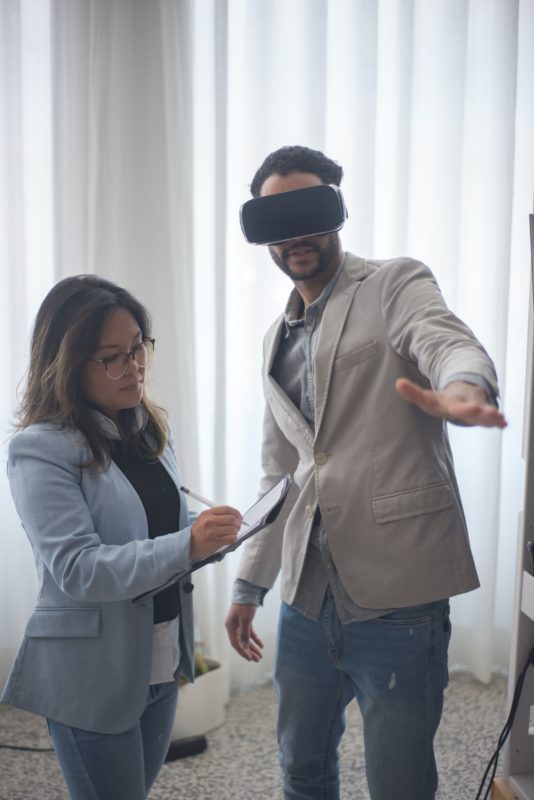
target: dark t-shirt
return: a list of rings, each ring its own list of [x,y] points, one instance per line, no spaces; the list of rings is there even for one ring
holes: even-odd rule
[[[132,485],[139,496],[147,517],[149,535],[150,539],[179,530],[180,498],[175,484],[163,466],[159,461],[150,462],[129,454],[124,442],[113,440],[112,445],[112,459]],[[175,619],[180,611],[179,589],[177,583],[163,590],[154,597],[154,624]]]

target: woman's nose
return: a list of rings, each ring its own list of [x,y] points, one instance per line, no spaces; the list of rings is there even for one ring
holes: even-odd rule
[[[136,374],[142,369],[138,364],[134,357],[130,356],[128,360],[126,374]]]

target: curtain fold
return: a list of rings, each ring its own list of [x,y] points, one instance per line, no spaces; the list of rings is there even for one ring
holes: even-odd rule
[[[55,0],[53,7],[54,108],[56,197],[57,269],[60,276],[93,271],[127,286],[152,312],[158,354],[153,372],[157,396],[168,410],[176,436],[176,449],[189,481],[195,484],[198,474],[194,354],[192,192],[191,10],[189,3],[100,0]]]
[[[0,339],[3,343],[2,376],[0,383],[0,505],[2,522],[0,528],[0,662],[0,683],[6,677],[22,635],[26,620],[33,608],[36,582],[31,553],[12,503],[5,475],[5,458],[7,439],[12,434],[17,390],[26,368],[30,324],[39,302],[53,277],[54,237],[50,199],[52,188],[52,145],[49,5],[47,0],[2,0],[0,15]]]
[[[130,288],[152,311],[157,342],[154,389],[169,412],[184,480],[207,496],[245,508],[254,500],[259,477],[263,402],[260,376],[263,333],[283,308],[291,286],[263,249],[246,245],[239,229],[238,208],[248,197],[251,178],[266,154],[280,146],[299,143],[323,150],[342,164],[349,218],[341,234],[345,248],[373,259],[409,254],[430,264],[451,307],[470,325],[496,360],[509,427],[504,433],[450,428],[454,454],[482,589],[453,601],[452,662],[465,665],[485,681],[494,666],[506,667],[512,608],[516,530],[523,489],[521,438],[530,280],[527,224],[534,180],[534,105],[532,101],[534,0],[154,0],[2,0],[0,7],[0,279],[0,324],[3,341],[8,341],[7,379],[0,388],[0,432],[5,442],[15,402],[15,390],[25,368],[30,323],[40,299],[57,278],[82,272],[97,272]],[[228,663],[234,687],[262,680],[272,672],[278,599],[276,586],[257,615],[256,626],[267,645],[262,665],[248,665],[228,650],[223,622],[239,554],[195,576],[198,636],[212,655]],[[33,564],[1,475],[0,501],[6,510],[0,564],[0,602],[25,594],[13,615],[0,626],[0,672],[5,672],[33,603]],[[13,585],[13,564],[21,571]]]

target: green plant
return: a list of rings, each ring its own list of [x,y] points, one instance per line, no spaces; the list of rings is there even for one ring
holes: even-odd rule
[[[202,652],[198,651],[195,651],[195,677],[206,673],[210,670],[210,668]]]
[[[198,677],[209,672],[211,670],[215,668],[212,662],[208,662],[203,652],[205,646],[200,642],[195,642],[194,659],[194,671],[195,677]],[[183,675],[180,675],[179,684],[181,686],[189,682]]]

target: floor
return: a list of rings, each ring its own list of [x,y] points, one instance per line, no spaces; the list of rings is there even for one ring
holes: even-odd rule
[[[168,763],[164,767],[150,795],[150,800],[250,800],[280,800],[281,792],[275,735],[276,702],[271,685],[235,694],[228,708],[224,725],[208,734],[208,748],[204,753]],[[466,673],[453,673],[446,696],[443,720],[435,742],[440,776],[440,786],[436,800],[474,800],[481,779],[506,717],[506,680],[496,676],[489,686],[482,685]],[[69,800],[53,753],[0,749],[0,800]],[[369,800],[365,779],[361,724],[357,707],[351,704],[347,716],[347,728],[341,748],[342,800]],[[0,744],[47,748],[50,744],[43,719],[0,704]]]

